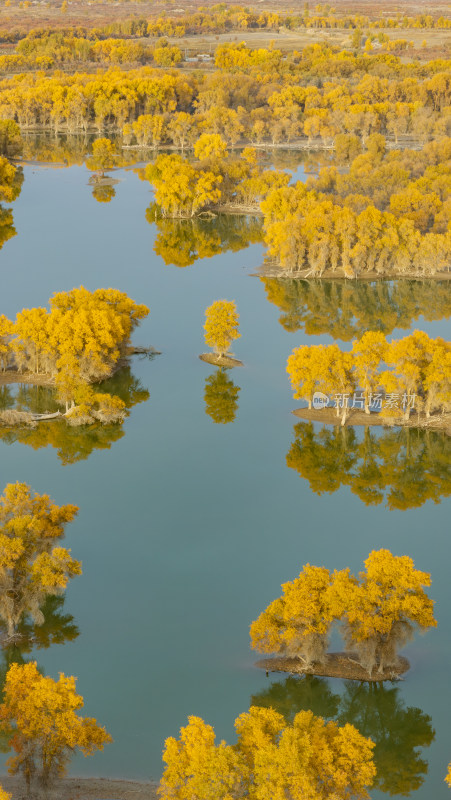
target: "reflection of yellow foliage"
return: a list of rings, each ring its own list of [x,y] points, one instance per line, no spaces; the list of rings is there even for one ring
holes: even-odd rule
[[[106,184],[108,185],[100,185],[94,186],[92,193],[94,199],[101,203],[107,203],[111,201],[115,197],[116,193],[114,186]]]
[[[212,418],[215,423],[226,424],[235,420],[238,404],[238,397],[240,390],[227,375],[225,371],[219,369],[205,380],[205,387],[204,398],[206,406],[205,411]]]
[[[0,426],[0,441],[10,444],[17,442],[27,445],[36,450],[50,446],[56,449],[59,458],[64,465],[87,459],[95,449],[109,449],[113,443],[125,435],[121,424],[105,424],[98,420],[91,424],[76,428],[68,426],[64,419],[57,419],[46,422],[39,422],[35,428],[22,427],[6,428]],[[111,378],[100,385],[101,394],[120,398],[128,409],[139,403],[147,401],[149,393],[132,374],[128,367],[115,373]],[[38,414],[58,408],[54,390],[38,386],[31,387],[21,387],[17,393],[16,406]],[[14,398],[5,396],[5,405],[11,407],[14,403]]]
[[[380,504],[385,498],[389,508],[407,509],[421,507],[429,498],[437,503],[451,494],[451,480],[448,467],[451,450],[450,439],[443,433],[405,428],[387,431],[365,428],[361,441],[357,436],[354,428],[324,427],[316,433],[312,423],[299,423],[294,428],[295,438],[287,455],[287,465],[308,481],[312,490],[318,494],[337,491],[342,485],[347,486],[367,505]]]
[[[363,334],[366,330],[379,331],[389,335],[395,328],[408,328],[423,313],[428,320],[447,318],[451,315],[451,300],[448,281],[412,281],[404,280],[368,282],[340,282],[292,279],[286,278],[261,278],[269,301],[277,306],[283,314],[278,320],[287,331],[303,330],[310,335],[329,333],[333,338],[348,341]]]
[[[277,682],[252,697],[252,705],[272,708],[282,714],[287,722],[291,722],[300,710],[309,710],[328,719],[334,719],[342,725],[349,723],[355,726],[361,734],[375,742],[374,759],[376,767],[376,776],[374,787],[390,794],[407,796],[422,785],[429,766],[418,749],[430,746],[435,737],[431,718],[418,708],[405,706],[399,688],[376,682],[371,683],[345,682],[342,694],[332,692],[328,680],[307,675],[303,678],[289,677],[282,683]]]
[[[150,205],[146,212],[146,219],[151,224],[155,222],[158,232],[154,247],[156,253],[161,256],[166,264],[173,264],[179,267],[189,266],[199,259],[208,258],[225,251],[231,250],[235,252],[246,247],[251,243],[261,241],[262,235],[262,223],[260,219],[255,217],[228,215],[220,215],[212,220],[203,220],[198,218],[186,220],[163,218],[157,216],[156,205]]]

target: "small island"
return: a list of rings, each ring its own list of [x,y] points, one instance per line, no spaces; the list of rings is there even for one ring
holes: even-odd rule
[[[409,668],[409,661],[397,653],[413,636],[415,629],[425,631],[437,624],[433,614],[433,602],[422,588],[431,584],[430,575],[415,569],[412,559],[407,556],[394,557],[390,551],[382,549],[370,553],[365,563],[365,570],[356,577],[347,569],[331,572],[326,568],[306,564],[295,580],[282,584],[282,596],[273,601],[250,627],[251,644],[254,649],[275,656],[257,662],[257,666],[266,670],[374,682],[398,680]],[[333,625],[338,623],[347,648],[346,652],[328,653],[329,636]]]
[[[235,302],[223,300],[215,301],[215,302],[206,309],[206,321],[204,326],[206,343],[214,349],[214,353],[205,353],[198,356],[202,361],[217,366],[229,368],[237,366],[243,366],[243,362],[233,357],[229,352],[233,340],[242,337],[238,330],[239,322],[239,317]]]

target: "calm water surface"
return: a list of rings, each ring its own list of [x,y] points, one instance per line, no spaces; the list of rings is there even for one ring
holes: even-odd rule
[[[86,457],[65,464],[55,448],[0,441],[1,484],[23,480],[61,504],[71,502],[81,507],[78,519],[68,527],[67,544],[83,563],[83,575],[68,588],[63,614],[73,615],[73,623],[53,620],[55,635],[69,625],[66,643],[21,654],[26,659],[32,657],[53,677],[60,671],[78,676],[78,687],[85,700],[85,711],[107,726],[115,741],[102,754],[72,762],[72,774],[158,779],[164,738],[176,734],[191,713],[214,725],[218,737],[233,741],[233,720],[253,702],[275,705],[289,717],[307,706],[327,717],[352,720],[377,740],[381,790],[395,794],[414,792],[417,799],[448,797],[443,779],[451,753],[449,680],[451,661],[450,631],[451,585],[447,571],[450,548],[450,501],[443,496],[406,510],[391,509],[385,499],[378,505],[367,505],[347,484],[320,495],[285,461],[296,436],[292,397],[284,369],[291,348],[303,343],[330,343],[331,334],[307,335],[302,324],[291,331],[279,323],[280,307],[268,300],[264,283],[251,275],[263,260],[262,244],[201,259],[183,269],[168,265],[153,250],[157,229],[146,220],[145,211],[152,199],[149,189],[132,171],[121,171],[112,203],[94,201],[85,168],[49,169],[27,167],[22,192],[13,209],[17,234],[0,251],[1,312],[13,317],[20,308],[46,304],[51,293],[82,285],[90,289],[113,286],[148,304],[152,312],[135,335],[136,343],[155,346],[163,354],[151,361],[134,358],[131,371],[151,396],[134,406],[120,436],[105,449],[91,448]],[[298,681],[264,673],[253,666],[256,656],[249,649],[248,624],[279,594],[281,582],[294,578],[305,563],[359,570],[370,550],[383,547],[413,557],[418,568],[432,573],[438,628],[405,648],[412,667],[404,682],[376,690],[332,680]],[[217,425],[205,410],[206,380],[216,371],[202,362],[204,309],[218,297],[237,300],[242,334],[234,349],[246,366],[227,374],[234,384],[235,421]],[[430,334],[450,338],[450,324],[442,308],[415,322]],[[449,452],[443,438],[432,443],[444,459]],[[440,476],[446,489],[446,469]]]

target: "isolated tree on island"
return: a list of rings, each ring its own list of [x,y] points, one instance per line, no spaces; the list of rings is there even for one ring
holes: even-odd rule
[[[388,667],[396,667],[399,661],[398,650],[411,640],[415,629],[424,631],[437,625],[433,612],[433,602],[423,590],[431,584],[430,574],[415,569],[413,560],[407,556],[395,556],[388,550],[382,549],[378,551],[372,551],[365,562],[366,571],[359,574],[359,580],[343,572],[334,587],[341,597],[345,610],[344,636],[349,647],[357,650],[360,662],[370,673],[377,665],[379,673]]]
[[[76,679],[60,673],[58,682],[40,674],[34,661],[24,665],[12,664],[7,673],[2,704],[0,708],[0,729],[10,736],[10,742],[16,754],[8,760],[9,770],[12,774],[23,773],[29,792],[32,782],[45,789],[65,773],[67,764],[74,750],[79,749],[85,756],[90,755],[96,750],[102,750],[104,745],[112,740],[106,730],[98,725],[95,719],[80,717],[77,712],[83,705],[83,698],[76,693]]]
[[[367,790],[372,784],[376,773],[372,754],[374,743],[360,734],[354,726],[348,724],[341,726],[334,722],[326,722],[309,711],[301,711],[295,716],[292,725],[287,725],[283,717],[271,708],[251,707],[248,712],[239,716],[235,723],[238,739],[236,746],[229,746],[223,741],[216,745],[214,729],[199,717],[189,717],[188,725],[180,730],[180,740],[171,737],[166,740],[163,758],[166,764],[159,790],[161,800],[191,800],[196,797],[205,800],[238,800],[244,796],[252,800],[282,800],[287,797],[297,800],[327,800],[332,797],[336,800],[362,800],[369,797]]]
[[[206,309],[206,321],[204,327],[206,344],[213,348],[219,359],[227,354],[233,341],[241,336],[238,330],[239,322],[239,316],[237,312],[235,301],[218,300]]]
[[[7,626],[8,636],[13,637],[23,616],[29,613],[35,623],[41,624],[44,620],[41,608],[49,595],[58,595],[63,593],[70,578],[82,573],[80,563],[72,558],[70,550],[54,545],[63,537],[65,525],[73,520],[78,510],[74,505],[56,506],[47,495],[33,494],[31,488],[25,484],[16,483],[7,485],[0,499],[0,616]]]

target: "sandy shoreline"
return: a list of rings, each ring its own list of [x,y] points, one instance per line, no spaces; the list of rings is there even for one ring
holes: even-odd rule
[[[401,417],[385,417],[380,413],[372,413],[368,415],[362,410],[351,408],[344,424],[346,426],[372,426],[417,428],[433,430],[442,430],[451,435],[451,413],[435,414],[428,418],[421,414],[413,413],[409,419],[405,420]],[[335,407],[320,409],[301,408],[295,409],[292,413],[301,419],[335,425],[341,425],[341,414],[337,417]]]
[[[144,782],[103,778],[74,778],[65,778],[58,782],[53,792],[48,794],[48,800],[157,800],[157,783]],[[29,800],[24,782],[20,777],[0,776],[0,784],[5,791],[12,793],[12,800]]]
[[[254,665],[268,672],[283,672],[292,674],[339,678],[349,680],[372,682],[394,681],[400,680],[402,675],[409,670],[410,664],[405,657],[400,656],[397,667],[386,667],[380,672],[375,668],[371,674],[356,661],[357,657],[355,653],[337,652],[339,653],[328,653],[323,664],[316,663],[306,669],[301,660],[295,657],[281,656],[260,660]]]

